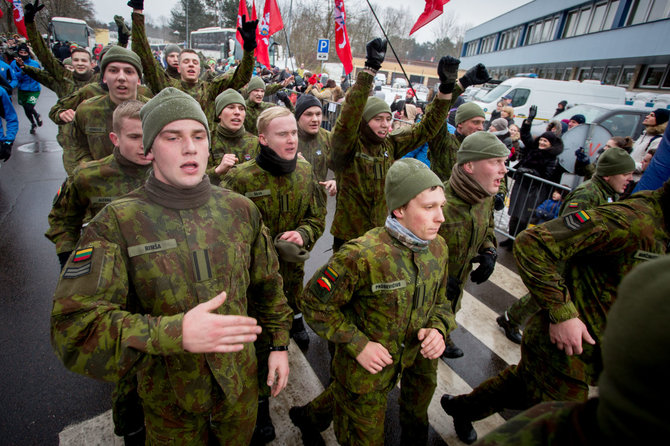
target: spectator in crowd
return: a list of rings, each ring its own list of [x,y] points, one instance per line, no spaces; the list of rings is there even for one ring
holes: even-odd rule
[[[5,162],[10,158],[13,144],[18,130],[18,119],[10,97],[4,89],[0,89],[0,117],[4,122],[4,127],[2,126],[2,122],[0,120],[0,160]]]
[[[510,132],[508,126],[508,121],[504,118],[499,118],[491,122],[489,129],[489,132],[496,136],[508,149],[511,149],[513,143]]]
[[[633,148],[634,140],[628,136],[624,137],[616,136],[609,139],[605,145],[597,150],[596,155],[595,162],[591,163],[590,157],[586,154],[585,149],[581,147],[575,151],[576,158],[575,165],[575,174],[583,176],[586,181],[591,178],[595,171],[595,166],[602,155],[606,150],[616,147],[623,149],[629,154],[631,154]]]
[[[670,115],[670,110],[659,108],[647,114],[643,122],[645,129],[640,137],[636,140],[631,154],[636,164],[636,174],[641,174],[641,164],[646,153],[651,149],[656,149],[660,143],[668,122]]]
[[[410,103],[406,103],[403,101],[398,101],[396,113],[395,111],[394,115],[394,119],[392,127],[393,131],[403,127],[410,126],[414,124],[417,114],[417,110],[416,106]]]
[[[563,202],[562,191],[561,189],[553,189],[552,196],[540,204],[535,210],[533,217],[531,217],[530,223],[534,225],[540,224],[558,217],[560,208]]]
[[[341,82],[340,86],[343,92],[346,94],[347,91],[350,86],[349,75],[346,75],[341,77]]]
[[[554,133],[557,137],[561,138],[564,132],[568,131],[568,124],[563,122],[556,119],[553,119],[548,123],[545,131],[550,131]]]
[[[574,114],[569,120],[568,125],[568,129],[571,129],[579,125],[585,124],[586,123],[586,119],[584,115],[580,114]]]
[[[512,144],[509,148],[511,152],[510,157],[510,161],[515,161],[519,157],[524,146],[520,138],[520,130],[516,123],[508,126],[510,137]]]
[[[568,103],[566,100],[561,100],[557,105],[554,115],[555,116],[565,111]]]
[[[515,113],[513,107],[507,105],[503,107],[501,113],[501,117],[507,120],[508,124],[508,126],[515,123],[514,122]]]
[[[31,124],[30,134],[35,134],[35,130],[37,126],[42,126],[43,122],[40,115],[35,108],[41,91],[41,87],[39,83],[23,72],[22,67],[26,65],[38,68],[41,68],[38,62],[29,56],[29,46],[25,43],[20,43],[17,48],[18,57],[12,62],[11,67],[13,72],[13,76],[16,77],[18,84],[18,102],[23,108],[26,116]]]

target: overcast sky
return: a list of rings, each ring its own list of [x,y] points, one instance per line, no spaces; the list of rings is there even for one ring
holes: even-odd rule
[[[445,5],[444,12],[452,11],[458,18],[461,23],[467,23],[473,26],[489,20],[532,0],[452,0]],[[98,20],[105,23],[112,21],[115,14],[123,15],[129,23],[131,10],[126,4],[126,0],[92,0]],[[177,4],[177,0],[145,0],[145,13],[157,22],[160,16],[169,18],[171,9]],[[398,8],[406,8],[414,19],[418,18],[424,7],[426,1],[416,0],[408,7],[408,0],[384,0],[382,4]],[[415,33],[414,37],[419,41],[434,40],[434,35],[430,24]],[[354,1],[358,2],[364,0],[345,0],[345,6]],[[264,0],[257,0],[257,8]],[[281,14],[288,14],[285,10]],[[371,3],[380,3],[379,0]],[[350,29],[349,33],[355,32]],[[438,22],[437,18],[433,23]]]

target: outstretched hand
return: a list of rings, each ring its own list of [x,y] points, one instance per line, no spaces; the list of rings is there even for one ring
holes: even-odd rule
[[[387,40],[380,38],[375,38],[366,44],[366,58],[365,67],[369,68],[376,71],[380,69],[381,65],[384,60],[387,47]]]
[[[246,21],[246,15],[242,15],[242,25],[239,27],[237,29],[242,37],[244,43],[243,46],[244,51],[253,51],[256,47],[256,35],[258,20]]]
[[[35,17],[38,12],[46,6],[43,4],[39,5],[39,0],[35,0],[35,4],[27,3],[24,7],[24,19],[26,23],[34,23]]]

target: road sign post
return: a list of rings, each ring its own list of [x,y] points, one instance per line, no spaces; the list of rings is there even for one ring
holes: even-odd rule
[[[317,60],[325,61],[328,60],[329,46],[329,39],[320,39],[318,40],[317,51]]]

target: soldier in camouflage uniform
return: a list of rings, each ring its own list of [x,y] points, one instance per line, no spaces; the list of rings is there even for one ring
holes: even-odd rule
[[[154,94],[169,86],[182,90],[196,99],[203,109],[212,128],[216,117],[215,106],[215,99],[220,93],[229,88],[238,89],[243,87],[250,79],[253,71],[254,57],[254,50],[256,46],[256,29],[258,21],[246,21],[238,29],[244,41],[244,54],[241,62],[234,72],[218,76],[210,82],[200,81],[200,59],[195,51],[187,49],[182,50],[179,57],[179,65],[180,79],[174,79],[169,76],[154,57],[146,35],[143,11],[143,0],[133,0],[128,3],[133,8],[132,19],[132,48],[140,58],[144,67],[146,85],[150,87]]]
[[[258,137],[245,130],[244,125],[246,110],[244,98],[237,92],[231,88],[218,95],[215,102],[218,125],[216,125],[210,136],[211,140],[211,151],[208,164],[208,174],[214,183],[218,184],[220,177],[239,162],[245,162],[255,158],[259,151]]]
[[[428,422],[427,409],[436,385],[437,360],[444,349],[444,336],[456,326],[446,295],[448,248],[437,232],[444,219],[442,211],[445,201],[442,182],[426,165],[417,160],[409,158],[399,160],[391,166],[385,180],[385,195],[388,208],[394,210],[388,216],[384,227],[375,228],[346,244],[312,277],[298,303],[315,332],[336,344],[332,369],[335,379],[328,388],[334,397],[334,428],[338,442],[343,445],[384,445],[384,419],[388,394],[401,378],[400,411],[400,424],[402,428],[402,444],[425,444],[428,436]],[[323,427],[321,418],[310,422],[309,405],[301,408],[293,407],[288,414],[301,429],[304,438],[316,429]]]
[[[327,178],[330,161],[331,145],[331,132],[321,127],[322,110],[320,101],[314,96],[304,94],[296,101],[295,116],[298,124],[299,154],[311,164],[316,178],[319,183],[324,188],[320,190],[319,195],[325,206],[327,198],[326,193],[331,196],[335,196],[337,192],[336,180]]]
[[[169,87],[142,108],[143,146],[154,167],[146,185],[105,207],[89,224],[61,275],[54,299],[51,331],[53,348],[69,370],[112,382],[136,374],[145,417],[148,444],[207,444],[210,431],[220,444],[249,444],[256,416],[258,391],[256,375],[257,365],[252,342],[262,330],[271,342],[267,383],[275,396],[285,387],[288,377],[288,333],[291,312],[283,295],[276,254],[259,212],[250,200],[233,192],[210,185],[205,173],[209,149],[206,117],[193,97]],[[252,309],[258,320],[247,316]]]
[[[222,181],[222,185],[250,198],[259,209],[279,254],[280,273],[282,277],[284,294],[294,313],[293,322],[290,333],[300,348],[304,350],[309,347],[309,340],[300,311],[296,305],[296,300],[301,293],[304,276],[304,261],[325,227],[325,207],[318,198],[319,186],[315,181],[311,166],[297,156],[298,142],[296,121],[289,109],[274,107],[263,112],[258,120],[260,151],[254,160],[241,164],[229,172]],[[275,433],[269,413],[269,387],[262,385],[267,373],[260,373],[260,388],[259,411],[255,436],[259,443],[263,444],[274,439]],[[259,363],[263,363],[263,354],[267,354],[267,346],[263,340],[256,343]],[[297,248],[302,252],[301,256],[294,255]]]
[[[667,297],[670,290],[670,255],[637,266],[622,281],[618,289],[616,302],[611,308],[603,338],[602,356],[603,370],[599,380],[599,395],[585,403],[567,402],[549,402],[539,404],[512,419],[484,437],[477,445],[486,446],[586,445],[591,446],[608,445],[655,444],[662,438],[670,438],[670,407],[666,404],[670,396],[666,387],[658,384],[666,381],[670,357],[667,352],[670,317],[670,302]]]
[[[619,195],[625,191],[628,184],[632,179],[635,163],[631,156],[623,149],[616,147],[608,150],[599,158],[594,177],[576,187],[571,193],[567,195],[560,210],[559,216],[564,216],[568,214],[597,207],[603,204],[618,201]],[[532,298],[530,294],[526,294],[516,302],[497,319],[497,323],[503,328],[508,339],[518,344],[521,343],[520,327],[525,323],[527,319],[540,309]]]
[[[284,81],[266,84],[264,88],[264,92],[265,96],[270,96],[277,93],[281,90],[287,87],[293,81],[293,77],[292,77],[282,80]],[[248,85],[238,90],[246,100],[247,98],[248,100],[250,91],[249,89],[249,85]]]
[[[107,204],[139,187],[145,182],[151,161],[144,156],[142,146],[142,132],[139,111],[143,103],[134,99],[118,105],[113,114],[113,131],[109,136],[114,146],[114,153],[102,159],[86,163],[76,170],[74,175],[63,183],[55,199],[49,218],[49,228],[45,235],[56,245],[56,252],[63,267],[78,242],[82,226],[87,221],[86,216],[94,216]]]
[[[434,135],[446,119],[451,92],[457,81],[458,59],[447,57],[441,59],[437,70],[441,81],[441,90],[434,101],[428,106],[425,116],[419,124],[408,126],[390,134],[392,117],[390,108],[383,100],[369,95],[373,80],[384,59],[387,43],[378,38],[367,44],[366,68],[358,73],[356,83],[348,91],[339,116],[332,133],[332,145],[331,162],[338,181],[338,194],[335,214],[331,232],[334,237],[334,250],[346,241],[360,236],[372,228],[383,225],[388,212],[383,198],[384,179],[388,170],[394,161],[424,143]],[[469,72],[473,74],[486,72],[482,65]]]
[[[507,171],[505,163],[510,152],[501,141],[489,132],[476,132],[465,138],[457,154],[457,163],[453,168],[449,179],[445,184],[445,194],[447,201],[444,211],[445,222],[440,229],[440,234],[446,241],[449,248],[449,282],[448,295],[454,315],[460,309],[464,286],[471,271],[471,280],[478,284],[485,282],[493,272],[497,258],[493,216],[493,197],[498,191]],[[451,339],[447,336],[444,357],[455,358],[463,356],[463,351],[455,345]],[[479,267],[472,272],[472,262],[479,263]]]
[[[108,91],[105,95],[97,96],[87,100],[77,107],[71,130],[71,136],[67,139],[64,149],[74,152],[74,160],[78,163],[104,158],[112,153],[113,145],[108,135],[112,130],[112,116],[115,109],[120,103],[130,99],[137,99],[145,103],[147,98],[137,96],[137,89],[142,73],[142,69],[140,61],[136,54],[117,45],[108,50],[103,58],[101,66],[102,80]]]
[[[246,129],[254,135],[258,135],[257,122],[258,118],[263,111],[271,107],[278,106],[274,103],[262,101],[265,96],[271,94],[266,91],[266,85],[260,76],[254,76],[245,87],[248,97],[246,101],[246,114],[244,124]],[[285,93],[281,94],[277,93],[279,98],[283,101],[288,109],[292,111],[295,109]]]
[[[529,321],[522,340],[520,362],[481,384],[469,394],[455,397],[445,394],[440,402],[447,414],[453,416],[457,434],[462,441],[473,442],[477,435],[471,423],[506,408],[525,409],[539,402],[553,400],[586,401],[589,385],[594,385],[602,369],[600,346],[609,308],[615,301],[617,288],[622,278],[637,264],[667,253],[670,247],[670,180],[660,190],[638,193],[629,199],[566,215],[523,231],[515,241],[514,252],[519,268],[519,273],[533,298],[541,308]]]

